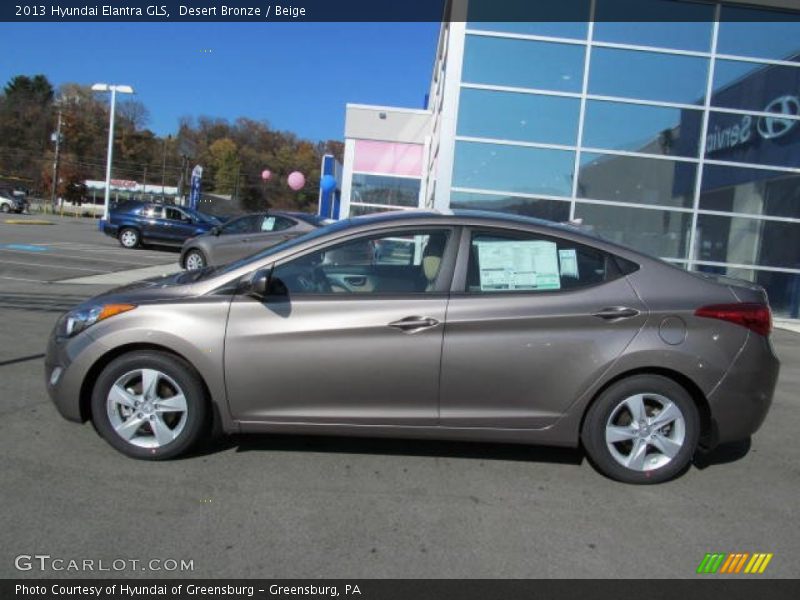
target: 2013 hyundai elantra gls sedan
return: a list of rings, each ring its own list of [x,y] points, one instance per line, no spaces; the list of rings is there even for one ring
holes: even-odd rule
[[[133,458],[164,459],[181,455],[211,431],[323,434],[490,441],[582,447],[596,468],[612,478],[631,483],[656,483],[672,478],[688,466],[697,448],[747,438],[759,428],[769,409],[780,366],[770,344],[771,315],[764,289],[746,282],[696,274],[566,226],[499,214],[400,212],[353,219],[325,227],[229,265],[154,279],[119,288],[87,301],[60,318],[52,334],[46,356],[46,385],[61,414],[74,421],[90,420],[112,446]]]

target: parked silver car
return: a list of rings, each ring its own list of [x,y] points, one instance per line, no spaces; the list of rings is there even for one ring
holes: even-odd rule
[[[770,405],[780,365],[770,345],[771,315],[764,289],[746,282],[696,274],[562,225],[496,214],[463,212],[452,214],[401,212],[354,219],[316,230],[224,267],[163,277],[120,288],[83,303],[57,321],[46,354],[46,385],[61,414],[74,421],[91,420],[108,443],[132,458],[161,459],[181,455],[205,435],[212,422],[225,432],[279,432],[467,440],[582,446],[599,471],[624,482],[653,483],[672,478],[688,466],[697,448],[747,438],[761,426]]]
[[[236,218],[201,235],[188,239],[183,244],[179,261],[181,266],[188,270],[197,270],[210,266],[221,265],[247,256],[271,246],[308,232],[331,222],[330,220],[314,215],[296,212],[278,211],[271,211],[260,213],[253,213]]]

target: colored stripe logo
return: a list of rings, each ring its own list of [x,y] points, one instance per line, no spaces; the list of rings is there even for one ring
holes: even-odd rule
[[[707,553],[695,571],[699,574],[759,574],[764,573],[773,556],[773,553]]]

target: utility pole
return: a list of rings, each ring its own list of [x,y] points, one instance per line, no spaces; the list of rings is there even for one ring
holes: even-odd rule
[[[238,209],[239,187],[239,182],[241,166],[237,166],[237,170],[233,195],[233,202]]]
[[[161,202],[164,203],[165,189],[165,176],[166,164],[167,144],[170,139],[171,141],[171,135],[168,135],[164,140],[163,148],[162,165],[162,170],[161,193]]]
[[[60,150],[62,123],[62,108],[59,104],[56,132],[53,135],[55,143],[55,148],[53,168],[53,177],[51,193],[51,206],[54,213],[55,211],[59,172]]]

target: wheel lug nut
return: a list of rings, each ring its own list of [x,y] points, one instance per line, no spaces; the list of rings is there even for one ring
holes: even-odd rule
[[[143,419],[143,415],[140,411],[138,414],[137,412],[137,418],[141,419],[142,417]]]
[[[155,416],[151,414],[149,417],[149,420],[153,421],[155,417]]]

